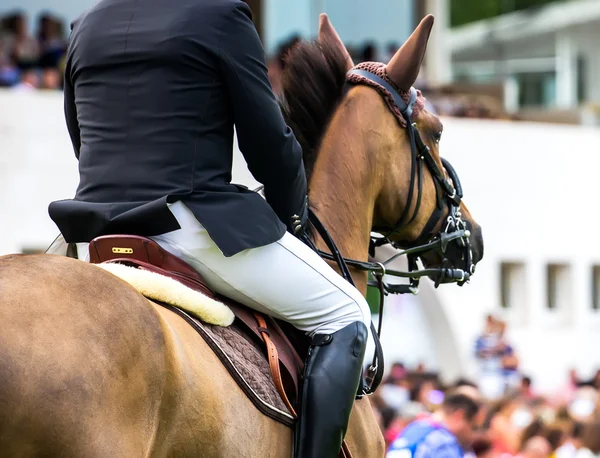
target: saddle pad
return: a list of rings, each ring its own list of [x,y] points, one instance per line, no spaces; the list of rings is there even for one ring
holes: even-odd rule
[[[102,268],[125,281],[146,297],[178,307],[193,315],[203,322],[220,326],[228,326],[233,323],[235,316],[229,307],[224,304],[186,286],[175,280],[155,272],[140,269],[116,263],[93,264]]]
[[[262,413],[288,426],[292,426],[295,420],[283,402],[274,384],[267,359],[260,347],[251,338],[246,338],[239,322],[234,320],[235,316],[228,306],[191,289],[168,277],[152,272],[114,263],[95,264],[127,282],[143,295],[154,302],[173,311],[186,320],[201,336],[219,358],[230,374],[253,403]]]
[[[201,336],[221,361],[230,374],[252,402],[262,413],[287,426],[292,426],[295,422],[294,418],[286,407],[276,389],[274,384],[267,359],[258,345],[246,337],[237,319],[231,326],[224,327],[211,325],[202,322],[181,309],[157,301],[157,304],[169,309],[187,321]]]

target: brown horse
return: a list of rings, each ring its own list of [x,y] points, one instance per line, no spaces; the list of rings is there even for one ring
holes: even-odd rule
[[[20,457],[49,456],[98,458],[111,457],[291,457],[292,430],[259,413],[203,340],[181,317],[148,301],[126,283],[99,268],[77,260],[51,255],[11,255],[0,258],[0,456]],[[359,85],[344,93],[345,74],[352,65],[350,57],[328,21],[323,15],[317,43],[302,43],[289,57],[284,84],[287,100],[287,115],[306,151],[306,166],[311,174],[309,199],[346,257],[367,260],[370,232],[374,225],[392,225],[407,204],[411,146],[406,132],[375,89]],[[356,401],[346,439],[354,458],[383,457],[384,441],[367,397]],[[428,17],[388,65],[388,75],[402,90],[413,84],[423,56],[432,21]],[[418,215],[394,236],[408,244],[420,235],[436,205],[436,190],[430,174],[426,170]],[[437,146],[442,123],[423,109],[415,118],[422,137],[441,167]],[[482,256],[482,243],[479,228],[463,206],[461,211],[471,230],[473,258],[476,263]],[[366,274],[355,274],[359,290],[366,293]],[[436,263],[436,255],[425,263]],[[439,230],[442,220],[431,231]]]

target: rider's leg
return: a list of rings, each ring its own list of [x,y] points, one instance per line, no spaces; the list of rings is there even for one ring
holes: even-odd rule
[[[182,229],[152,238],[167,250],[184,260],[200,272],[212,289],[252,308],[288,322],[311,336],[315,334],[329,334],[339,330],[356,321],[370,324],[370,312],[366,299],[313,251],[295,237],[286,233],[282,239],[269,245],[244,251],[230,257],[225,257],[187,207],[179,202],[170,206]]]
[[[183,259],[199,271],[214,290],[248,306],[286,321],[309,334],[313,342],[307,359],[300,403],[300,418],[296,433],[295,456],[303,458],[337,458],[358,387],[370,320],[369,307],[364,297],[306,245],[288,233],[278,242],[262,247],[245,251],[228,258],[223,255],[186,206],[177,202],[170,207],[183,229],[152,238],[169,251]]]

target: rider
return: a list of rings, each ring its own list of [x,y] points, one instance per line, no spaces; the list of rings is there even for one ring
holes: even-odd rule
[[[74,199],[52,202],[48,211],[68,243],[77,243],[79,258],[88,259],[87,243],[103,234],[132,234],[150,237],[199,271],[212,289],[257,310],[286,321],[308,334],[312,340],[303,380],[294,456],[306,458],[337,458],[358,388],[371,314],[364,297],[296,236],[303,233],[307,218],[307,187],[300,145],[285,122],[269,82],[264,52],[248,6],[240,0],[151,0],[143,3],[130,0],[100,0],[72,24],[64,85],[66,123],[79,164],[80,181]],[[264,185],[266,202],[260,195],[231,183],[234,125],[239,145],[253,176]]]
[[[392,443],[385,458],[462,458],[466,456],[465,450],[470,446],[475,426],[479,418],[480,404],[472,394],[460,389],[450,393],[446,396],[440,409],[431,415],[419,418],[408,425]]]

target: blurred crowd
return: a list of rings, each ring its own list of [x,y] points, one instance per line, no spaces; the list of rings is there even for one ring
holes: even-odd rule
[[[506,324],[490,315],[486,321],[484,330],[475,343],[473,356],[478,360],[478,377],[474,380],[461,379],[449,384],[442,383],[437,373],[428,371],[423,364],[410,368],[399,362],[394,363],[388,373],[387,378],[371,399],[388,446],[395,440],[410,423],[431,416],[443,410],[444,399],[447,394],[466,388],[474,391],[482,406],[478,414],[469,420],[471,428],[466,446],[469,451],[468,455],[480,458],[580,458],[600,457],[600,369],[591,380],[581,380],[573,370],[565,378],[565,385],[554,395],[537,393],[532,379],[520,372],[518,358],[515,350],[507,341],[505,336]],[[464,426],[460,433],[465,437]]]
[[[49,89],[54,90],[61,89],[65,53],[67,44],[64,23],[50,13],[42,13],[38,19],[35,34],[30,33],[27,15],[19,11],[0,17],[0,87],[9,87],[17,89]]]
[[[18,90],[27,89],[46,89],[57,90],[62,88],[65,55],[67,43],[67,31],[63,21],[50,13],[43,13],[36,18],[34,32],[30,31],[28,16],[21,12],[14,12],[0,18],[0,87],[10,87]],[[428,109],[436,114],[461,117],[492,118],[500,117],[484,98],[456,93],[446,88],[432,90],[424,79],[420,78],[416,84],[428,99]],[[348,48],[355,63],[370,61],[388,62],[398,48],[398,43],[390,43],[383,49],[379,49],[374,43],[366,43],[361,46]],[[297,36],[293,36],[281,44],[274,56],[268,58],[269,76],[275,92],[281,93],[281,76],[285,63],[285,57],[292,47],[301,39]]]

